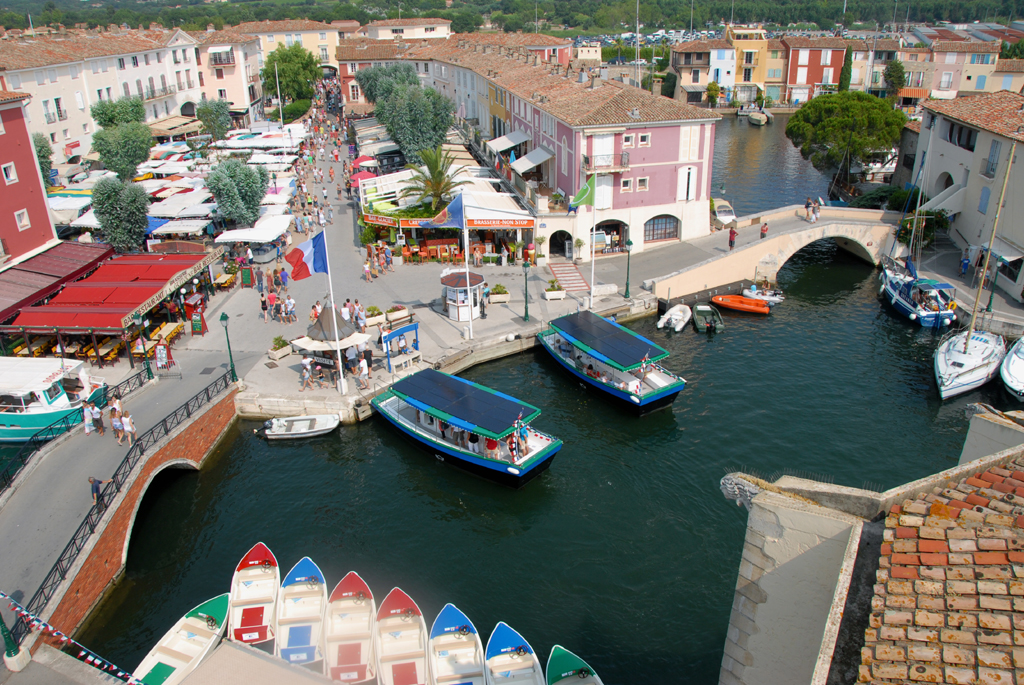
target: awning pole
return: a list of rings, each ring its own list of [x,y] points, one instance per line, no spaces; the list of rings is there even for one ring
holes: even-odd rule
[[[99,363],[100,368],[102,368],[102,360],[99,353],[99,348],[97,340],[94,329],[91,329],[90,332],[93,345],[93,350],[97,357],[97,360]],[[88,355],[85,356],[88,358]]]

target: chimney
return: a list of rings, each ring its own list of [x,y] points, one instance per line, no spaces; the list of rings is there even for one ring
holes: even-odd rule
[[[586,75],[584,69],[580,68],[578,75],[577,83],[585,83],[586,81]]]
[[[156,22],[151,22],[149,26],[149,29],[154,31],[162,29],[162,25]]]
[[[592,90],[601,87],[600,80],[595,77],[591,77],[590,82],[590,89]]]
[[[209,34],[210,33],[214,32],[215,29],[213,24],[207,24],[206,30]]]

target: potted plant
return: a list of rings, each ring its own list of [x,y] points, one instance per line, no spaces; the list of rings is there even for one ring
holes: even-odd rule
[[[282,336],[276,336],[273,340],[271,349],[267,352],[270,359],[276,361],[288,356],[293,352],[289,341]]]
[[[506,288],[502,284],[497,284],[491,288],[489,298],[491,304],[507,303],[510,301],[511,297]]]
[[[585,243],[581,238],[576,238],[573,244],[575,248],[574,254],[574,258],[577,262],[582,260],[582,249]]]
[[[411,316],[405,306],[396,304],[386,311],[386,317],[387,321],[391,322]]]
[[[374,326],[383,323],[386,319],[385,314],[378,308],[374,306],[368,306],[366,309],[366,326]]]
[[[566,293],[562,287],[556,279],[550,279],[544,293],[544,298],[547,300],[564,300]]]
[[[516,259],[522,259],[523,253],[523,249],[525,245],[524,241],[521,240],[514,243],[514,247],[515,251]]]

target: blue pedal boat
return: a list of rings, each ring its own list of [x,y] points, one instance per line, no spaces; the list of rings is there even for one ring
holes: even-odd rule
[[[324,618],[328,604],[328,591],[322,571],[309,557],[303,557],[288,573],[282,582],[277,602],[276,655],[289,663],[302,665],[322,662],[324,655],[323,630]]]
[[[687,382],[655,363],[670,356],[668,351],[644,337],[616,323],[588,311],[581,311],[553,320],[548,329],[538,334],[538,340],[557,362],[575,376],[603,393],[628,405],[641,416],[670,406]]]
[[[529,425],[542,413],[539,408],[485,386],[431,369],[426,369],[400,380],[370,402],[377,412],[403,433],[437,458],[473,473],[512,487],[520,487],[546,469],[562,446],[561,440],[536,430]],[[525,431],[525,448],[513,441],[513,453],[506,439]],[[497,443],[497,449],[487,450],[488,443]]]

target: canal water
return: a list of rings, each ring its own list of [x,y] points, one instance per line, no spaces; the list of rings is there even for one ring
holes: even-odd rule
[[[535,424],[566,442],[549,471],[518,492],[461,473],[406,442],[377,418],[308,442],[268,445],[251,434],[256,424],[240,423],[201,472],[167,471],[153,484],[136,519],[125,576],[76,638],[122,667],[133,668],[178,616],[209,597],[228,590],[234,564],[259,539],[271,546],[285,571],[304,554],[313,557],[332,584],[353,568],[365,578],[379,600],[396,584],[417,600],[429,623],[447,601],[468,613],[485,639],[501,619],[521,631],[544,658],[556,642],[582,655],[610,685],[645,681],[705,684],[717,680],[744,535],[746,512],[721,496],[718,480],[728,471],[741,468],[770,477],[781,472],[815,474],[845,485],[887,488],[955,465],[967,427],[963,406],[972,401],[1006,404],[996,385],[945,403],[939,401],[930,366],[935,336],[895,317],[877,298],[877,272],[824,240],[796,254],[778,274],[788,299],[766,318],[726,314],[726,331],[714,336],[657,331],[652,318],[629,325],[671,351],[667,366],[690,381],[671,409],[638,420],[584,388],[537,349],[476,367],[462,375],[531,402],[545,411]],[[760,198],[762,208],[781,192],[776,188]]]

